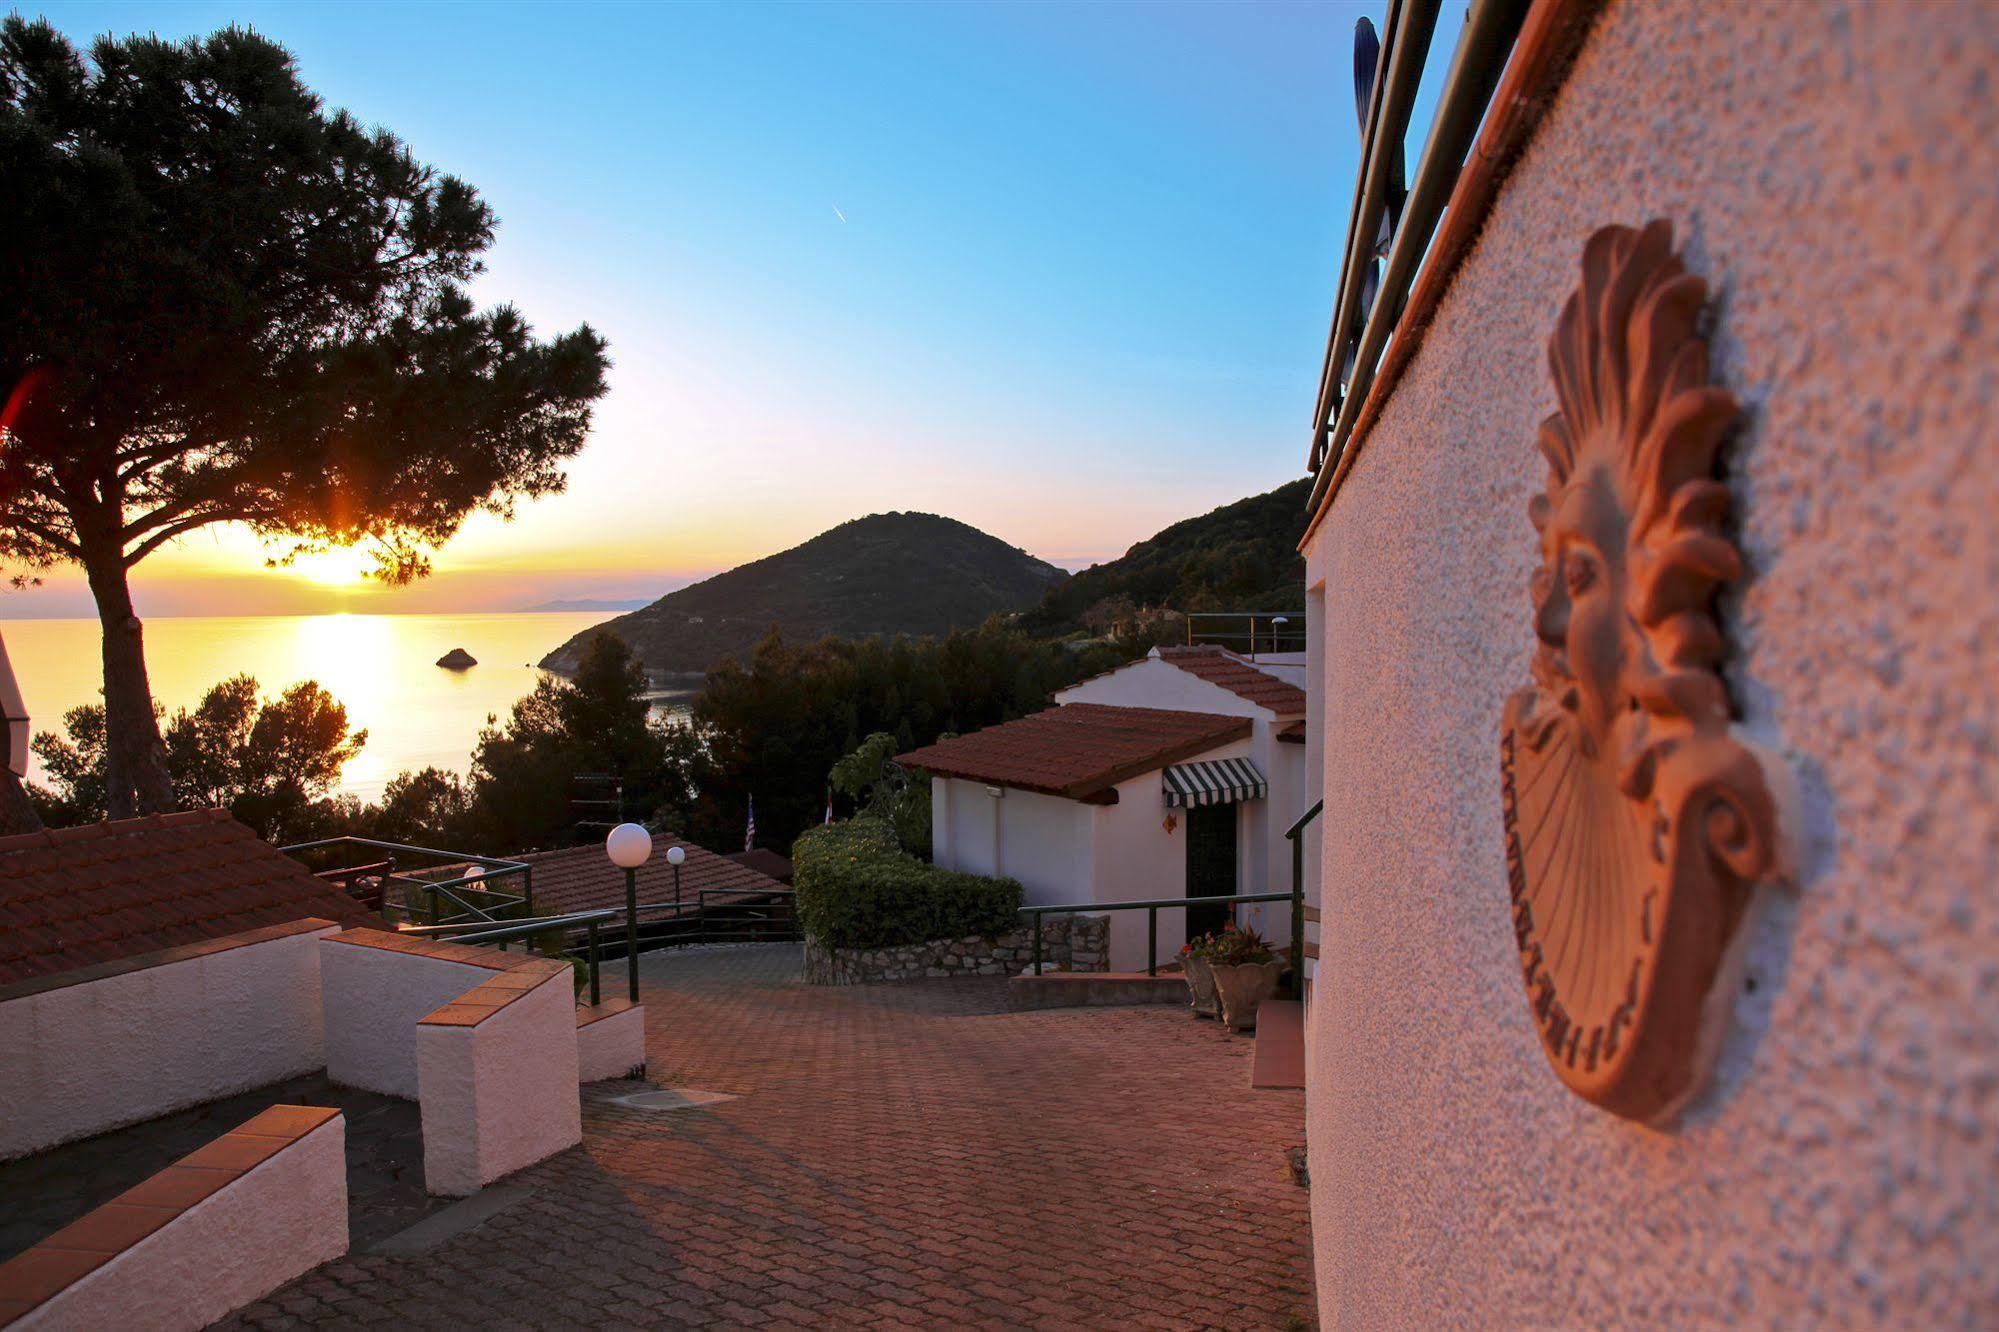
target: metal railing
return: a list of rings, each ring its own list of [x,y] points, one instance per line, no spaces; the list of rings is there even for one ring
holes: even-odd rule
[[[1400,160],[1441,0],[1390,0],[1379,46],[1364,19],[1356,35],[1356,88],[1362,123],[1361,165],[1312,428],[1307,470],[1318,474],[1307,507],[1316,510],[1338,465],[1385,348],[1397,322],[1529,9],[1529,0],[1474,0],[1460,33],[1414,178],[1406,192],[1400,188]]]
[[[1303,965],[1305,958],[1304,919],[1304,854],[1303,835],[1306,828],[1323,812],[1324,802],[1323,797],[1286,829],[1285,837],[1291,842],[1293,906],[1291,926],[1294,975],[1302,996],[1304,976]]]
[[[623,913],[611,908],[514,922],[497,928],[481,928],[463,923],[431,926],[407,926],[400,932],[427,937],[441,937],[450,942],[469,944],[497,944],[501,951],[507,951],[509,943],[517,939],[532,940],[560,930],[565,933],[580,925],[586,933],[583,958],[586,963],[588,993],[593,1007],[601,1001],[601,949],[600,928],[606,922],[617,918]],[[565,955],[574,952],[573,946],[564,949]]]
[[[1188,612],[1184,615],[1187,645],[1212,644],[1241,652],[1253,658],[1258,652],[1301,652],[1306,648],[1306,626],[1304,609],[1289,611]]]
[[[504,952],[515,940],[531,940],[558,933],[564,936],[560,953],[585,962],[591,1005],[600,1003],[603,948],[624,947],[629,960],[628,993],[636,999],[636,955],[646,948],[722,942],[768,942],[798,939],[792,890],[701,889],[674,901],[638,905],[634,918],[622,906],[507,921],[503,924],[475,920],[403,926],[399,932],[460,943],[496,945]],[[643,917],[671,914],[648,934]]]
[[[306,864],[315,874],[381,911],[388,919],[433,925],[469,922],[495,924],[533,916],[532,867],[526,863],[349,835],[286,846],[279,849]],[[315,868],[314,863],[336,859],[335,850],[364,850],[371,858],[362,862]],[[431,863],[405,866],[412,860]],[[518,892],[504,891],[517,884]]]
[[[1089,914],[1125,910],[1146,910],[1148,914],[1148,976],[1157,975],[1158,911],[1225,904],[1245,904],[1286,901],[1293,904],[1293,937],[1298,938],[1303,905],[1296,888],[1291,892],[1172,898],[1124,902],[1095,902],[1079,904],[1022,907],[1019,912],[1031,918],[1033,974],[1040,975],[1043,960],[1041,916],[1056,913]],[[1302,947],[1292,955],[1294,973],[1302,961]]]

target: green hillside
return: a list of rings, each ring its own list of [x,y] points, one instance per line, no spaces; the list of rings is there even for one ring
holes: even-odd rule
[[[940,636],[955,628],[974,629],[990,615],[1030,607],[1068,576],[1061,570],[962,522],[928,513],[886,513],[851,520],[793,548],[717,575],[574,637],[541,660],[543,668],[572,671],[587,640],[605,628],[625,640],[652,674],[697,676],[731,656],[744,657],[774,624],[791,643],[806,643],[824,636]]]
[[[1122,557],[1090,568],[1051,588],[1037,607],[1022,616],[1021,626],[1036,634],[1059,634],[1085,628],[1102,615],[1155,608],[1189,611],[1291,610],[1303,608],[1304,564],[1297,547],[1303,535],[1310,478],[1300,478],[1268,493],[1244,499],[1172,525],[1131,547]]]

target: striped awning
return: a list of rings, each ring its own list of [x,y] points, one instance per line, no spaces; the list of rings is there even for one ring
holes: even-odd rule
[[[1163,769],[1163,789],[1165,804],[1170,807],[1191,807],[1266,798],[1268,782],[1248,758],[1232,758],[1175,765]]]

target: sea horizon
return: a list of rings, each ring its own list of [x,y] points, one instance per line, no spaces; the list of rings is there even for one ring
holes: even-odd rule
[[[397,773],[433,766],[464,776],[479,732],[489,716],[501,718],[548,673],[534,663],[577,633],[619,612],[478,611],[461,613],[340,611],[300,615],[159,616],[147,618],[147,658],[153,695],[168,714],[194,706],[210,687],[236,674],[252,674],[266,700],[303,680],[315,680],[347,709],[351,729],[369,731],[363,750],[345,766],[335,792],[374,801]],[[95,617],[0,618],[0,627],[34,732],[61,731],[63,715],[78,705],[101,701],[99,625]],[[455,647],[464,647],[479,664],[461,672],[438,667],[435,660]],[[27,779],[44,782],[42,764],[31,756]],[[659,691],[654,706],[672,712],[672,691]]]

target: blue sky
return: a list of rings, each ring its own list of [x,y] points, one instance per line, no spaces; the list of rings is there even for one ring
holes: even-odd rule
[[[235,533],[198,539],[140,572],[141,606],[154,612],[283,609],[335,595],[378,609],[502,608],[563,595],[644,595],[786,546],[859,513],[902,507],[947,513],[1066,564],[1109,557],[1163,525],[1298,476],[1355,173],[1351,46],[1354,17],[1378,5],[814,6],[264,5],[52,4],[35,9],[75,37],[143,29],[178,38],[239,21],[283,42],[324,99],[403,136],[420,158],[472,181],[502,219],[480,297],[514,302],[547,331],[589,321],[612,340],[613,386],[567,495],[530,507],[509,527],[477,520],[442,555],[430,587],[361,593],[257,570],[254,545]],[[76,591],[59,580],[1,616],[54,606]]]

